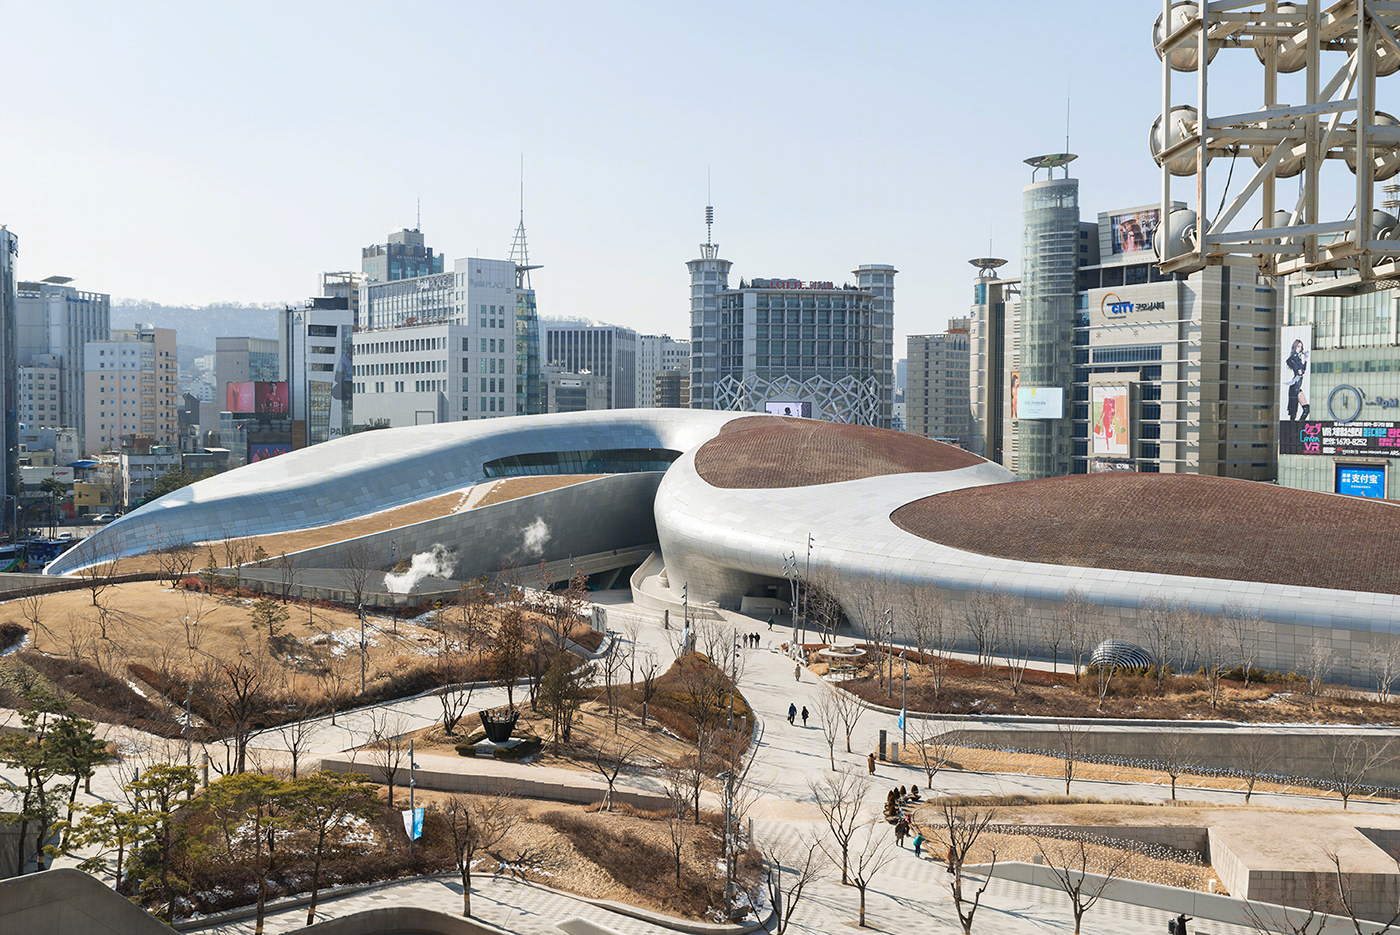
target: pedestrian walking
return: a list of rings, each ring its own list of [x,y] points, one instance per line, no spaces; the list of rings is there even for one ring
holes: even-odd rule
[[[797,713],[797,709],[795,703],[791,703],[789,708],[788,715],[789,724],[795,724],[795,720]]]
[[[949,874],[955,873],[956,869],[957,854],[954,847],[950,845],[947,851],[946,858],[946,869]]]
[[[795,680],[800,682],[801,678],[801,664],[797,663],[794,670]]]
[[[925,840],[921,833],[916,833],[913,841],[914,855],[917,859],[921,857],[921,849]]]
[[[768,631],[772,631],[775,621],[774,615],[770,613],[770,616],[768,617],[767,624]]]
[[[903,847],[903,842],[908,833],[909,829],[907,821],[902,817],[895,824],[894,832],[897,845],[901,848]]]
[[[801,710],[801,716],[805,727],[807,724],[809,713],[807,708],[805,704]]]
[[[1169,921],[1169,931],[1176,935],[1187,935],[1187,923],[1193,918],[1185,916],[1183,912],[1175,919]]]
[[[875,753],[871,752],[868,756],[868,767],[870,775],[874,775],[876,771],[875,764],[876,762]]]

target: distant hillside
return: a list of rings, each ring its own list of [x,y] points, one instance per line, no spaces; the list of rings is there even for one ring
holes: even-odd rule
[[[215,304],[197,308],[128,301],[113,302],[110,322],[113,328],[132,328],[139,322],[176,330],[181,367],[188,367],[195,357],[214,352],[217,336],[244,336],[274,339],[277,335],[277,310],[283,308],[282,304],[249,305],[233,303]]]

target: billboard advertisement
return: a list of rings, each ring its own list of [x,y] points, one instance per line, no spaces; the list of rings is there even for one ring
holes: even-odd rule
[[[1380,422],[1356,421],[1347,422],[1311,421],[1281,424],[1279,454],[1305,454],[1350,457],[1400,457],[1400,423],[1390,421]]]
[[[1337,464],[1335,468],[1335,481],[1334,492],[1346,495],[1369,498],[1384,499],[1386,490],[1386,465],[1351,465]]]
[[[1160,221],[1160,209],[1142,210],[1109,216],[1109,221],[1111,236],[1111,254],[1138,252],[1151,249],[1153,237]]]
[[[1280,377],[1279,418],[1281,423],[1280,438],[1296,429],[1296,425],[1290,427],[1287,423],[1307,422],[1311,414],[1310,383],[1311,325],[1284,327],[1280,329]]]
[[[1129,446],[1128,385],[1091,385],[1090,392],[1092,431],[1092,455],[1110,457],[1129,457]]]
[[[1129,460],[1114,460],[1099,458],[1094,458],[1089,461],[1089,473],[1134,472],[1136,466]]]
[[[261,414],[280,415],[287,415],[289,411],[288,383],[284,381],[273,382],[265,381],[260,381],[253,384],[254,412]]]
[[[765,403],[765,412],[768,414],[806,418],[811,418],[811,403],[796,401],[770,401]]]
[[[1063,419],[1063,389],[1058,387],[1030,387],[1017,385],[1016,402],[1013,408],[1013,416],[1020,419]]]
[[[343,325],[339,327],[340,337],[340,351],[335,364],[331,382],[330,397],[329,437],[333,438],[351,434],[353,418],[353,402],[352,327]]]
[[[231,382],[226,385],[226,411],[242,413],[254,412],[255,391],[253,382]]]
[[[1020,382],[1020,375],[1019,371],[1012,371],[1010,374],[1010,416],[1013,421],[1019,417],[1018,405],[1018,401]]]
[[[253,463],[290,452],[291,448],[289,443],[280,444],[250,444],[248,463]]]

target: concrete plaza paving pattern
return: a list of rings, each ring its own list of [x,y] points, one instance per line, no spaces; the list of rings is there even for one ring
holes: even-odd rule
[[[818,726],[788,725],[786,715],[789,703],[815,711],[818,693],[831,690],[805,670],[794,680],[794,662],[767,647],[791,636],[788,629],[738,617],[741,631],[761,633],[762,649],[746,650],[741,687],[759,720],[750,776],[763,792],[751,811],[760,844],[815,835],[819,819],[807,781],[829,773],[828,751]],[[511,933],[558,933],[557,922],[578,916],[622,935],[640,935],[671,930],[505,877],[475,876],[472,903],[477,916]],[[873,929],[889,932],[960,932],[940,862],[915,858],[908,848],[875,877],[867,896],[867,922]],[[997,879],[988,888],[973,930],[988,933],[1067,932],[1074,930],[1067,900],[1060,891]],[[403,731],[430,725],[441,717],[435,697],[421,697],[346,713],[318,722],[303,764],[363,743],[373,728],[388,721]],[[321,902],[318,917],[329,918],[393,904],[423,906],[454,914],[461,912],[460,882],[451,876],[407,881]],[[794,916],[791,930],[801,935],[839,931],[856,924],[858,896],[856,889],[839,885],[839,873],[811,887]],[[1053,778],[952,771],[939,774],[935,785],[941,793],[995,793],[1062,794],[1063,784]],[[1164,932],[1168,912],[1102,900],[1084,918],[1084,933]],[[621,594],[606,595],[612,627],[635,622],[638,652],[653,652],[664,664],[674,658],[673,636],[662,629],[660,617],[632,607]],[[837,765],[865,770],[867,753],[875,748],[880,728],[899,739],[895,717],[868,710],[861,720],[849,754],[837,743]],[[1170,796],[1163,785],[1076,781],[1076,794],[1163,800]],[[924,783],[923,771],[880,763],[869,807],[877,808],[887,785]],[[1253,798],[1298,808],[1339,809],[1338,800],[1314,796],[1277,796],[1257,793]],[[255,761],[287,758],[281,732],[273,730],[254,738]],[[270,913],[265,931],[282,932],[305,926],[305,908]],[[111,797],[128,775],[106,767],[93,781],[95,797]],[[1190,788],[1182,796],[1197,801],[1238,803],[1243,796],[1229,791]],[[1192,932],[1236,935],[1250,929],[1203,919],[1192,925]],[[473,695],[473,709],[505,704],[504,689],[480,689]],[[212,933],[253,932],[250,919],[200,929]],[[1352,811],[1394,811],[1395,805],[1353,800]],[[627,786],[650,791],[657,787],[649,777],[638,777]],[[527,773],[536,767],[493,763],[492,767]],[[145,754],[153,762],[169,755],[170,746]],[[463,761],[477,769],[484,761]],[[877,833],[889,832],[880,822]]]

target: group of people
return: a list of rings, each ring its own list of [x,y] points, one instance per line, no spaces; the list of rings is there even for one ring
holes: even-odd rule
[[[795,720],[798,714],[798,710],[794,702],[789,708],[788,719],[790,724],[795,724]],[[805,728],[809,715],[809,711],[804,704],[800,713]]]
[[[742,637],[744,644],[747,648],[759,648],[760,640],[760,634],[756,632],[748,634],[743,634]]]

